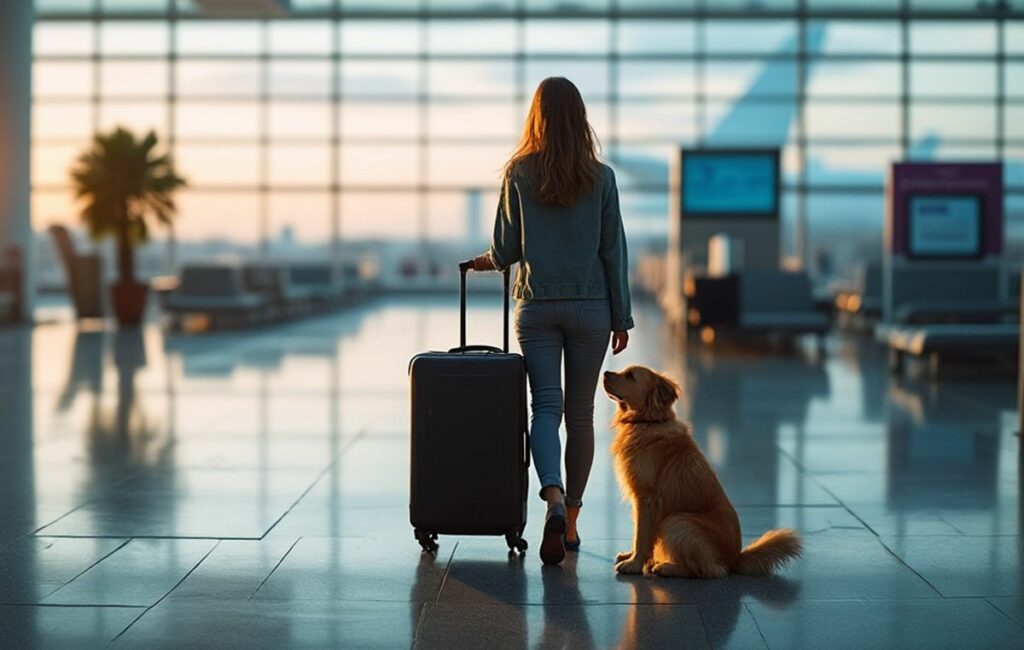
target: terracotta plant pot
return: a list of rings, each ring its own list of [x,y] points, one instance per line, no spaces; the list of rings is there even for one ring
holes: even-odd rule
[[[142,321],[145,310],[149,285],[138,283],[124,283],[118,282],[111,285],[110,289],[112,306],[119,326],[126,327],[138,326]]]

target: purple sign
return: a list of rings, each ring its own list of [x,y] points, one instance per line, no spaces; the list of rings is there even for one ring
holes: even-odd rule
[[[1004,204],[1002,163],[903,162],[893,164],[888,188],[889,210],[886,237],[892,254],[905,257],[980,257],[1001,254],[1004,239],[1003,212]]]

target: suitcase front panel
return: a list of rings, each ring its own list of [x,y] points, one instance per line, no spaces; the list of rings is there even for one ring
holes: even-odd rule
[[[456,354],[431,353],[417,356],[411,364],[412,403],[411,515],[412,525],[440,533],[501,534],[520,527],[525,523],[525,506],[527,459],[525,408],[525,368],[521,356],[509,354]]]

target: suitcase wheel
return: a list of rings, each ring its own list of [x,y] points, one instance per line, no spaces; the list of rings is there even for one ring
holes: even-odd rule
[[[414,531],[415,538],[423,549],[425,551],[429,553],[436,553],[439,547],[436,541],[438,537],[437,534],[428,532],[417,528]]]
[[[510,534],[505,536],[507,544],[510,550],[518,552],[522,554],[526,552],[528,548],[528,544],[526,540],[522,538],[519,534],[514,535]]]

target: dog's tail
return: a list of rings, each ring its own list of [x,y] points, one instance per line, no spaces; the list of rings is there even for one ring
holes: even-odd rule
[[[789,562],[802,554],[802,542],[797,532],[788,528],[768,531],[741,551],[737,561],[731,570],[735,573],[752,576],[766,576],[774,573],[783,567]]]

